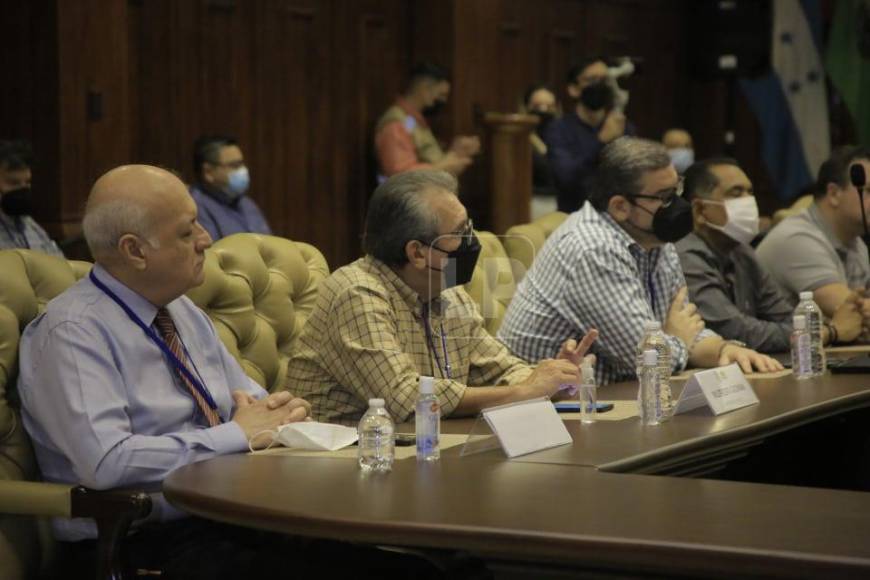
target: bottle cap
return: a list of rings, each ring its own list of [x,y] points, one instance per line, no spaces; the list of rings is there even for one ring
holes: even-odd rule
[[[658,353],[655,349],[650,349],[643,352],[643,362],[644,366],[653,366],[657,365],[658,361]]]
[[[420,376],[419,383],[419,392],[422,394],[432,394],[434,391],[434,378],[430,376]]]
[[[806,317],[803,315],[795,315],[793,318],[793,326],[795,330],[806,330]]]
[[[644,322],[643,327],[645,331],[656,331],[661,329],[661,322],[652,320]]]
[[[813,298],[813,292],[811,291],[804,291],[799,293],[799,299],[802,300],[812,300]]]
[[[385,407],[385,403],[384,399],[380,398],[371,398],[373,399],[369,399],[368,403],[371,408],[381,408]]]
[[[585,382],[594,381],[594,368],[589,364],[584,364],[581,369],[582,376],[582,380]]]

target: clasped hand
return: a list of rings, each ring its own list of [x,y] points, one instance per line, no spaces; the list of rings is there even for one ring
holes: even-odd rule
[[[244,391],[237,390],[232,393],[235,404],[233,420],[242,428],[253,449],[267,446],[271,439],[267,432],[276,430],[283,425],[310,419],[310,404],[303,399],[294,397],[290,392],[284,391],[273,393],[259,400]]]

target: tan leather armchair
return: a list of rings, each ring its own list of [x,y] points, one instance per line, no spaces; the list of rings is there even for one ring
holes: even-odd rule
[[[47,517],[91,517],[96,519],[100,531],[98,567],[100,578],[116,578],[119,570],[119,544],[134,519],[145,516],[150,510],[150,500],[145,493],[113,491],[95,491],[72,485],[39,482],[38,470],[29,440],[23,428],[14,395],[17,376],[18,342],[24,327],[44,309],[48,301],[60,293],[89,271],[90,264],[65,260],[30,250],[1,250],[0,255],[0,578],[7,580],[36,577],[45,573],[50,563],[52,542]]]
[[[551,212],[530,223],[517,225],[508,229],[503,239],[503,245],[508,256],[512,261],[514,272],[514,277],[517,284],[522,280],[526,271],[530,268],[535,257],[542,248],[547,239],[567,218],[568,214],[561,212]]]
[[[46,307],[46,303],[89,272],[91,263],[67,261],[28,250],[0,250],[0,580],[13,580],[36,577],[49,567],[53,547],[47,517],[95,517],[100,527],[100,578],[119,578],[119,545],[133,520],[150,512],[150,500],[146,494],[131,492],[96,492],[75,486],[41,482],[29,440],[23,428],[13,395],[17,372],[18,339],[24,327]],[[204,284],[188,293],[191,299],[210,315],[223,342],[242,365],[248,375],[270,391],[283,388],[290,352],[315,301],[318,283],[330,273],[324,257],[313,246],[276,237],[251,234],[237,234],[218,241],[206,254]]]
[[[311,245],[278,237],[246,233],[241,233],[220,239],[207,253],[204,284],[188,292],[189,297],[210,316],[222,341],[241,364],[247,374],[269,391],[283,388],[288,361],[296,340],[316,300],[318,284],[329,275],[328,265],[320,252]]]
[[[495,335],[503,320],[504,315],[516,289],[516,284],[510,260],[498,236],[486,231],[476,231],[482,249],[471,281],[465,285],[465,289],[476,303],[484,319],[486,329],[491,334]]]

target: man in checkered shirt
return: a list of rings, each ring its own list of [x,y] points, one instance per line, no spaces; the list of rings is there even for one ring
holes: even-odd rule
[[[461,285],[467,282],[480,250],[465,208],[457,196],[457,179],[444,171],[421,170],[394,175],[378,187],[371,200],[367,217],[365,241],[366,256],[334,272],[318,289],[318,299],[300,337],[288,370],[288,386],[311,403],[313,416],[319,420],[355,424],[368,407],[368,398],[384,398],[389,413],[396,422],[407,421],[414,411],[420,375],[434,376],[436,392],[444,416],[470,415],[493,405],[558,394],[565,386],[579,383],[578,367],[597,333],[591,332],[578,342],[570,338],[553,353],[556,360],[544,360],[534,369],[510,354],[505,346],[486,332],[478,308]]]
[[[591,184],[589,201],[552,234],[517,289],[498,334],[513,353],[531,362],[554,355],[564,340],[579,336],[595,327],[601,336],[592,349],[598,360],[596,372],[600,384],[636,378],[636,349],[642,337],[644,321],[659,320],[669,342],[675,373],[688,366],[713,367],[738,362],[744,372],[781,370],[777,361],[724,339],[706,328],[694,305],[687,301],[685,283],[677,253],[671,243],[691,231],[691,215],[683,204],[679,179],[666,150],[660,144],[633,137],[623,137],[608,144],[601,152],[597,173]]]

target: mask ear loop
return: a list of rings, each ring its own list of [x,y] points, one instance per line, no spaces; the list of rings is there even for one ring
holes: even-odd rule
[[[264,430],[255,434],[248,440],[248,444],[249,450],[251,454],[260,454],[265,452],[272,448],[276,444],[278,439],[279,431],[277,430]],[[268,446],[263,449],[257,450],[253,449],[253,441],[262,435],[268,433],[272,433],[272,439]]]
[[[862,218],[864,230],[864,238],[866,244],[870,240],[870,232],[868,232],[868,228],[864,200],[864,193],[863,188],[859,188],[858,192],[860,200],[860,204],[862,213]]]

